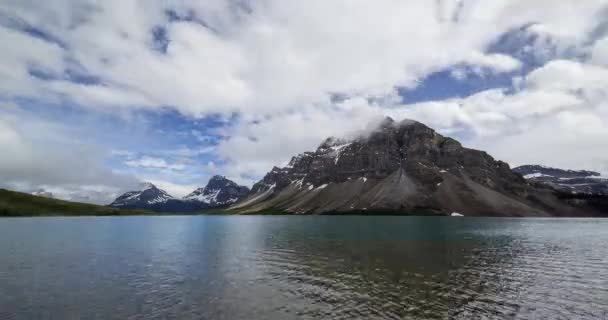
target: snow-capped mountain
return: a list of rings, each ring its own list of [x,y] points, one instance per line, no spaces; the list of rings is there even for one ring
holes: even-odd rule
[[[181,200],[174,198],[165,191],[156,187],[153,183],[142,183],[137,190],[127,192],[120,196],[108,206],[129,209],[145,209],[155,211],[177,212],[182,210]]]
[[[591,171],[581,170],[566,170],[538,165],[523,165],[512,170],[520,174],[529,181],[548,185],[560,191],[571,193],[598,195],[608,195],[608,179],[602,178],[600,173]]]
[[[182,199],[191,202],[197,202],[208,205],[211,208],[225,207],[235,203],[248,195],[249,191],[249,188],[239,185],[223,176],[216,175],[210,179],[207,185],[203,188],[199,188]]]
[[[108,206],[129,209],[143,209],[161,212],[194,212],[209,209],[215,209],[224,208],[238,201],[247,195],[250,190],[246,187],[240,186],[222,176],[214,176],[204,188],[200,188],[181,199],[173,197],[165,191],[150,183],[143,183],[138,190],[126,192]]]

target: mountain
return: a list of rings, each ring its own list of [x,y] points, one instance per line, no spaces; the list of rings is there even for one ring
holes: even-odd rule
[[[135,215],[150,214],[151,212],[140,210],[125,210],[90,204],[66,201],[54,199],[42,196],[36,196],[30,194],[0,189],[0,217],[5,216],[50,216],[59,215],[63,216],[76,215]]]
[[[138,190],[130,191],[123,194],[113,201],[109,206],[111,207],[127,209],[143,209],[160,212],[172,212],[191,211],[181,200],[173,197],[163,190],[158,188],[151,183],[143,183]]]
[[[126,192],[109,205],[111,207],[133,209],[144,209],[159,212],[169,212],[180,213],[194,212],[211,209],[225,208],[245,197],[250,190],[246,187],[240,186],[222,176],[213,176],[204,188],[197,189],[182,199],[175,198],[163,190],[150,183],[144,183],[139,190]]]
[[[204,188],[199,188],[182,199],[191,202],[198,202],[206,205],[210,208],[223,208],[235,203],[247,196],[250,190],[246,186],[241,186],[223,176],[215,175],[217,176],[212,177],[208,183]]]
[[[599,195],[608,196],[608,179],[602,178],[600,173],[591,171],[579,170],[579,171],[554,168],[537,165],[523,165],[512,170],[520,174],[529,181],[548,185],[557,190],[568,193],[582,194]]]
[[[249,196],[228,209],[236,213],[277,212],[301,214],[344,213],[397,214],[427,214],[448,215],[455,212],[470,216],[546,216],[559,215],[572,216],[598,214],[568,204],[558,198],[552,189],[529,184],[522,176],[512,171],[507,163],[496,160],[483,151],[465,148],[456,140],[443,136],[421,123],[410,120],[397,122],[387,117],[371,134],[351,139],[328,138],[313,152],[306,152],[294,157],[285,168],[275,167],[260,181],[254,185]]]

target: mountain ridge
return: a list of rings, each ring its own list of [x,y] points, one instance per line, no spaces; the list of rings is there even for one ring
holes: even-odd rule
[[[219,209],[224,208],[238,201],[247,195],[249,188],[239,185],[223,176],[215,175],[209,181],[206,186],[202,188],[198,188],[183,198],[175,198],[162,189],[157,188],[154,184],[147,182],[142,184],[139,190],[128,191],[117,198],[109,205],[109,207],[131,209],[144,209],[159,212],[188,213],[211,209]]]
[[[350,139],[329,138],[323,141],[316,150],[302,153],[293,157],[286,167],[275,167],[253,186],[249,196],[228,209],[238,213],[261,213],[266,210],[297,214],[312,214],[370,212],[413,214],[419,213],[445,215],[455,212],[476,216],[547,216],[557,215],[576,216],[588,214],[583,210],[560,201],[549,188],[541,188],[531,185],[520,175],[512,171],[507,163],[495,159],[483,151],[465,148],[456,140],[441,135],[420,122],[409,120],[397,122],[387,117],[369,135]]]

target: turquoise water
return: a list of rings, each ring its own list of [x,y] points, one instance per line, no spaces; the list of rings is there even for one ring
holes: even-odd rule
[[[373,319],[608,319],[608,220],[590,219],[490,219],[437,217],[237,216],[182,216],[176,217],[12,218],[0,219],[0,319]]]

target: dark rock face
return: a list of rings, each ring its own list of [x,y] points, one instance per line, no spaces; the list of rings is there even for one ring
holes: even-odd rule
[[[250,197],[229,208],[238,212],[261,212],[269,210],[277,210],[294,213],[344,213],[348,212],[449,214],[453,212],[459,212],[465,215],[512,216],[547,216],[556,214],[571,215],[584,214],[558,200],[549,189],[532,187],[518,174],[513,172],[506,163],[495,160],[485,152],[465,148],[456,140],[442,136],[430,128],[416,121],[406,120],[398,123],[387,117],[371,135],[350,140],[330,138],[323,142],[316,151],[303,153],[293,158],[285,168],[274,168],[259,182],[254,185]]]
[[[577,171],[573,170],[566,170],[536,165],[526,165],[512,169],[516,172],[520,174],[529,181],[547,185],[561,192],[578,194],[599,195],[608,196],[608,179],[601,178],[601,174],[597,172],[581,170]]]
[[[282,169],[277,167],[273,167],[273,169],[268,173],[267,173],[263,179],[255,184],[252,188],[251,193],[255,194],[264,192],[268,190],[281,189],[285,187],[290,184],[291,180],[290,181],[289,171],[286,167]]]
[[[143,184],[141,190],[127,192],[119,197],[108,206],[119,208],[130,209],[143,209],[160,212],[184,213],[201,211],[203,210],[225,208],[241,199],[247,195],[250,189],[240,186],[224,177],[218,176],[214,176],[209,182],[206,187],[197,189],[187,196],[182,199],[174,198],[165,191],[149,183]]]
[[[223,208],[235,203],[247,196],[249,192],[249,188],[237,185],[236,183],[221,176],[217,175],[212,177],[206,187],[197,189],[185,197],[184,198],[185,201],[198,203],[207,205],[210,208]]]

